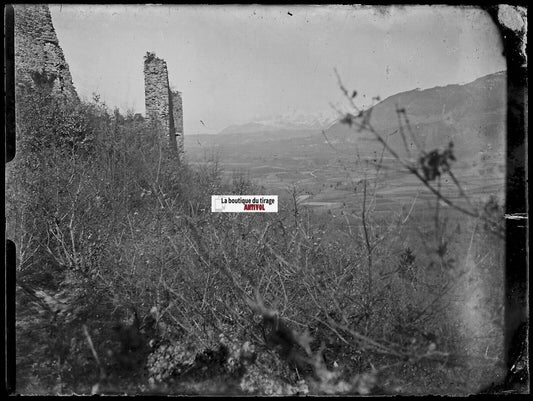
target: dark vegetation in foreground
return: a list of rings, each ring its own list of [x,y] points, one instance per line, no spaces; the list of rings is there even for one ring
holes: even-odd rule
[[[463,328],[452,305],[455,288],[467,277],[475,281],[483,270],[485,284],[494,288],[481,302],[489,312],[482,320],[501,324],[501,292],[501,235],[498,225],[502,207],[493,199],[485,205],[473,205],[480,214],[466,214],[452,208],[435,210],[431,216],[420,216],[408,208],[386,217],[374,217],[375,181],[362,179],[359,190],[363,195],[359,213],[360,225],[343,230],[331,216],[315,215],[299,205],[297,189],[289,193],[278,214],[215,214],[210,211],[211,194],[262,194],[262,189],[241,175],[224,181],[216,159],[194,169],[168,153],[157,126],[149,126],[140,116],[113,114],[97,99],[90,103],[66,103],[46,90],[21,89],[18,105],[18,144],[16,160],[8,166],[6,193],[7,233],[17,243],[17,389],[22,394],[120,393],[227,394],[325,394],[460,393],[476,392],[500,365],[497,336],[477,339],[473,348],[471,334]],[[420,170],[408,165],[425,183],[435,184],[445,172],[454,149],[419,158]],[[461,227],[446,223],[462,215]],[[471,261],[468,272],[462,268],[465,258]],[[355,116],[347,116],[346,124],[355,124]]]

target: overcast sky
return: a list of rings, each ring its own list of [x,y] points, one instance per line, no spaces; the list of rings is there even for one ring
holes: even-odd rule
[[[210,6],[54,5],[50,7],[54,25],[79,94],[89,99],[94,91],[112,107],[144,113],[143,57],[148,50],[167,61],[171,86],[183,92],[185,134],[215,133],[232,124],[244,123],[263,116],[279,114],[295,109],[309,114],[332,111],[330,103],[338,105],[342,100],[333,69],[338,70],[348,88],[357,90],[359,106],[377,94],[383,98],[405,90],[469,82],[481,76],[506,69],[499,35],[488,14],[474,8],[412,6],[408,7],[294,6]]]

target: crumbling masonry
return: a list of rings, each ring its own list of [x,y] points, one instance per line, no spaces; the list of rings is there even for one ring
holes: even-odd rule
[[[28,86],[47,86],[53,93],[63,95],[70,101],[78,101],[78,97],[72,81],[71,74],[58,40],[52,21],[51,15],[47,5],[14,5],[15,15],[15,69],[17,88]]]
[[[164,135],[168,135],[170,149],[180,154],[183,153],[183,112],[181,92],[171,90],[169,85],[167,65],[165,61],[155,56],[155,54],[148,52],[145,57],[144,65],[145,87],[145,95],[146,117],[155,126],[159,128]]]

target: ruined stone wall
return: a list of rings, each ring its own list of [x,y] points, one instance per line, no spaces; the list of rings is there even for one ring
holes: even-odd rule
[[[170,100],[168,95],[169,91],[168,74],[166,62],[152,54],[148,53],[145,58],[144,68],[145,86],[145,97],[146,117],[151,121],[157,120],[162,126],[163,132],[168,132],[170,125],[169,116]]]
[[[17,85],[49,85],[54,92],[65,95],[71,100],[79,100],[73,84],[71,74],[58,40],[52,21],[51,15],[47,5],[15,5],[15,70]]]
[[[183,123],[182,100],[180,92],[172,92],[169,85],[167,65],[165,61],[157,57],[152,53],[146,53],[144,64],[145,88],[145,98],[146,116],[148,120],[160,127],[162,133],[168,136],[168,142],[171,149],[179,152],[183,152]]]
[[[177,91],[171,91],[172,106],[172,113],[175,126],[175,134],[177,143],[177,147],[180,152],[183,152],[184,131],[183,122],[183,112],[182,97],[181,92]]]

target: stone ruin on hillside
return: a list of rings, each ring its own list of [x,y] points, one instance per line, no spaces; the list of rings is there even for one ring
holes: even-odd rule
[[[63,95],[67,101],[79,101],[78,95],[73,84],[72,77],[54,28],[50,11],[47,5],[15,5],[15,22],[14,26],[15,46],[15,69],[17,88],[17,92],[26,87],[35,87],[48,89],[56,95]],[[158,129],[168,137],[170,149],[179,154],[183,153],[183,109],[181,92],[171,90],[169,84],[167,66],[165,61],[157,57],[152,53],[147,53],[144,62],[146,116],[149,121],[158,125]]]
[[[183,112],[181,92],[171,90],[169,85],[167,65],[163,59],[156,57],[154,53],[147,52],[144,61],[145,91],[145,95],[146,117],[150,122],[159,126],[163,134],[168,135],[170,148],[179,154],[183,153]]]
[[[47,5],[30,5],[14,5],[15,15],[14,33],[15,43],[15,72],[18,91],[24,86],[47,87],[55,94],[63,95],[70,101],[79,101],[78,96],[74,87],[70,71],[57,37],[52,21],[51,15]]]

